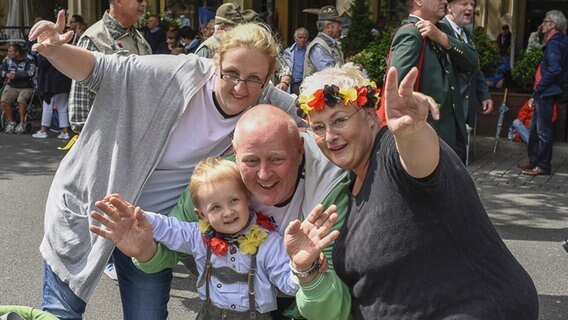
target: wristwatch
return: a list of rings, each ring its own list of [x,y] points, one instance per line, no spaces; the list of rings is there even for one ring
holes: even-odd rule
[[[300,272],[300,271],[295,270],[292,264],[292,262],[290,262],[290,269],[293,275],[297,277],[299,279],[305,279],[309,277],[318,271],[321,266],[318,260],[316,260],[309,269]]]

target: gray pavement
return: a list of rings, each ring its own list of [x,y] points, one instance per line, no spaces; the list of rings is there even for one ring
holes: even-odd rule
[[[568,319],[568,254],[561,248],[560,241],[568,236],[568,160],[568,144],[556,142],[553,160],[553,176],[524,177],[514,164],[525,157],[525,149],[523,145],[502,140],[497,153],[492,152],[494,138],[478,137],[477,156],[468,168],[477,186],[481,198],[494,224],[510,249],[532,277],[538,290],[541,310],[540,319]],[[32,139],[30,135],[19,136],[0,134],[0,305],[14,304],[36,306],[40,304],[42,276],[42,260],[38,248],[43,232],[43,209],[49,186],[58,164],[64,153],[55,149],[62,143],[53,137],[43,140]],[[170,319],[193,319],[199,302],[194,289],[195,281],[180,264],[174,271],[174,278],[169,306]],[[94,295],[88,305],[85,319],[121,319],[121,315],[118,288],[110,278],[102,276]]]

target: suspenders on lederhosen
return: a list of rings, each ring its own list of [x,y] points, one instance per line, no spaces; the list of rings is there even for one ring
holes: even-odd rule
[[[240,273],[229,267],[214,268],[211,263],[211,250],[208,246],[207,251],[205,271],[197,285],[198,288],[205,284],[206,294],[206,299],[200,311],[197,319],[232,319],[267,320],[272,319],[270,313],[262,314],[256,311],[255,287],[256,263],[256,254],[251,255],[251,265],[248,273]],[[215,276],[223,283],[230,284],[240,282],[248,284],[248,288],[249,308],[248,312],[241,312],[234,310],[220,308],[211,303],[210,294],[210,282],[211,276]]]

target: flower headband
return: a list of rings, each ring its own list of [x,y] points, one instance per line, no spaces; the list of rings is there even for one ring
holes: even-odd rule
[[[342,101],[346,105],[350,103],[354,103],[359,108],[366,106],[375,108],[380,98],[379,97],[380,89],[376,88],[375,83],[371,82],[371,84],[365,86],[342,89],[335,85],[325,85],[323,89],[318,89],[311,96],[300,95],[297,102],[300,108],[306,115],[313,110],[318,111],[323,110],[326,105],[333,107]]]

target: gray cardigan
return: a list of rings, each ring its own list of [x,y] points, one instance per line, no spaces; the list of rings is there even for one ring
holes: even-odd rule
[[[61,162],[50,189],[46,205],[44,225],[44,237],[39,249],[44,259],[61,280],[65,282],[78,297],[87,302],[91,296],[114,247],[110,241],[91,233],[88,228],[92,221],[88,214],[95,209],[94,203],[110,193],[120,193],[127,199],[137,199],[145,182],[157,164],[186,106],[191,106],[192,98],[214,74],[215,68],[213,61],[192,55],[117,56],[95,53],[95,66],[91,75],[81,83],[98,93],[88,119],[77,142]],[[295,116],[294,98],[269,83],[259,101],[276,105]]]

